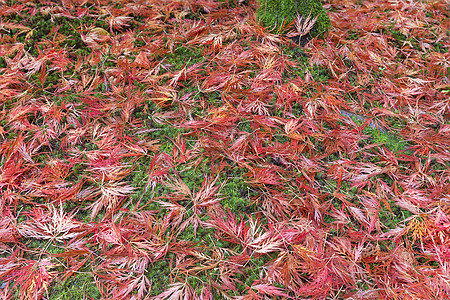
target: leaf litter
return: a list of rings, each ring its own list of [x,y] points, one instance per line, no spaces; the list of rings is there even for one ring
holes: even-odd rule
[[[232,5],[216,1],[101,1],[93,4],[77,1],[51,2],[6,1],[1,3],[0,24],[0,192],[0,288],[3,299],[51,299],[58,281],[89,272],[102,298],[117,299],[266,299],[270,298],[423,299],[445,299],[450,292],[449,276],[450,212],[449,180],[448,15],[444,1],[323,1],[333,25],[326,37],[311,40],[301,49],[283,36],[267,32],[254,19],[255,3]],[[295,35],[304,35],[314,20],[297,18]],[[70,32],[64,30],[66,20],[86,20],[73,26]],[[32,23],[40,18],[52,21],[47,29]]]

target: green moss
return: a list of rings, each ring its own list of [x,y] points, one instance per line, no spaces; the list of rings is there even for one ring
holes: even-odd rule
[[[398,227],[401,222],[408,218],[412,216],[411,212],[403,209],[397,205],[396,205],[394,201],[390,200],[388,200],[389,205],[391,210],[388,209],[384,203],[383,205],[383,209],[379,212],[378,217],[381,223],[386,227],[385,230],[393,229]]]
[[[100,293],[95,283],[91,272],[84,273],[78,273],[70,277],[66,280],[62,282],[58,282],[53,285],[49,290],[50,300],[66,300],[96,299],[100,299],[101,297]]]
[[[402,138],[395,135],[389,132],[383,130],[375,129],[377,128],[372,128],[368,126],[364,129],[363,133],[366,134],[370,135],[370,139],[372,143],[377,144],[382,144],[391,151],[397,152],[403,150],[405,150],[408,145],[407,141],[403,140]]]
[[[221,194],[225,197],[220,201],[224,208],[230,209],[234,213],[244,212],[247,213],[251,213],[256,209],[251,206],[251,198],[255,195],[254,191],[250,188],[243,178],[243,175],[239,169],[224,172],[227,178],[226,184],[224,186],[221,190]]]
[[[165,291],[169,287],[170,283],[171,268],[170,265],[170,257],[173,257],[173,254],[169,254],[167,258],[157,261],[153,262],[151,266],[147,271],[146,275],[152,283],[152,288],[150,292],[149,291],[149,296],[156,296]]]
[[[300,48],[295,48],[287,47],[283,49],[283,54],[284,54],[297,63],[297,67],[290,69],[283,73],[283,78],[284,82],[289,82],[292,78],[300,77],[304,79],[306,74],[311,75],[315,81],[323,82],[327,82],[332,76],[329,69],[317,64],[310,65],[309,60],[309,56],[304,50]],[[313,92],[317,92],[315,88]],[[305,91],[306,94],[310,91]]]
[[[178,46],[172,53],[165,53],[164,56],[158,56],[156,59],[164,60],[165,63],[168,64],[171,69],[176,70],[181,70],[184,66],[188,67],[193,65],[199,62],[203,59],[200,49],[196,49],[182,46]]]
[[[6,61],[4,57],[0,56],[0,69],[6,68],[7,66]],[[2,71],[0,71],[0,75],[1,75],[5,72]]]
[[[281,33],[283,26],[288,24],[294,20],[297,16],[297,13],[306,19],[310,15],[312,19],[318,15],[318,19],[309,34],[312,37],[318,36],[326,32],[330,27],[330,21],[319,0],[258,0],[259,6],[256,12],[256,18],[266,27],[277,32]]]
[[[382,144],[391,151],[396,152],[404,150],[409,146],[407,141],[399,136],[387,131],[383,128],[379,128],[379,125],[375,125],[378,126],[374,128],[370,125],[364,128],[363,133],[364,134],[369,136],[368,142],[372,144]],[[365,117],[357,115],[353,115],[350,113],[346,113],[343,115],[348,115],[357,125],[361,125],[365,121]],[[395,121],[392,125],[398,128],[405,125],[401,122],[401,120],[393,120]]]

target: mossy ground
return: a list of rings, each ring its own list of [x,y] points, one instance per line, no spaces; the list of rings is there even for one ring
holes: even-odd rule
[[[330,21],[319,0],[258,0],[259,6],[256,12],[256,18],[261,21],[264,26],[271,30],[273,30],[278,33],[285,33],[287,26],[297,18],[297,14],[301,16],[305,19],[309,17],[312,19],[318,16],[316,23],[310,32],[308,37],[314,37],[325,34],[330,27]]]
[[[124,178],[134,189],[123,208],[122,216],[127,216],[143,207],[150,211],[159,211],[154,216],[157,223],[162,223],[169,211],[161,208],[160,200],[170,202],[171,188],[158,183],[154,189],[149,188],[149,166],[156,153],[163,154],[176,158],[176,146],[174,142],[180,137],[186,140],[188,150],[199,151],[196,141],[206,135],[205,131],[192,135],[191,131],[178,124],[161,120],[161,115],[173,111],[177,113],[183,110],[181,104],[177,109],[175,103],[167,106],[160,105],[149,97],[132,111],[130,119],[143,129],[132,138],[159,142],[159,149],[137,159],[123,159],[123,163],[131,164],[134,170]],[[264,227],[268,222],[257,199],[267,187],[249,183],[249,171],[224,157],[209,157],[180,163],[169,170],[171,176],[178,176],[193,193],[197,193],[206,177],[217,178],[218,194],[220,206],[231,211],[241,221],[257,216]],[[67,37],[61,47],[71,49],[69,57],[74,59],[91,55],[93,51],[83,43],[80,35],[74,28],[94,26],[109,30],[106,16],[78,18],[74,20],[59,16],[54,19],[49,15],[37,13],[32,16],[18,15],[8,19],[32,27],[33,31],[29,36],[16,30],[11,33],[18,42],[22,42],[29,53],[34,56],[39,55],[42,45],[59,33]],[[192,267],[190,272],[172,269],[177,253],[168,253],[162,259],[152,262],[144,274],[154,285],[148,296],[155,296],[164,291],[173,280],[185,280],[199,293],[203,287],[221,279],[217,269],[200,270],[201,262]],[[352,158],[344,151],[334,151],[323,161],[327,164],[350,159],[378,163],[382,160],[375,154],[387,147],[398,158],[411,143],[397,133],[407,125],[399,118],[391,118],[391,125],[395,132],[387,132],[367,126],[362,132],[365,136],[358,141],[361,147],[378,143],[368,157],[358,153]],[[261,0],[257,16],[264,24],[276,24],[276,30],[294,19],[293,8],[303,8],[299,12],[304,16],[320,14],[311,36],[320,35],[329,29],[329,20],[318,1],[279,1]],[[49,299],[99,299],[101,296],[89,266],[85,266],[63,282],[52,282],[48,292]],[[173,242],[192,243],[209,259],[213,257],[215,248],[228,249],[223,258],[244,252],[242,246],[233,244],[218,238],[218,230],[200,224],[195,231],[191,224],[178,233]],[[61,77],[81,76],[71,67],[61,73],[51,71],[43,82],[37,73],[30,77],[36,88],[35,96],[45,96],[50,106],[76,105],[80,109],[91,109],[84,96],[74,92],[53,96]],[[289,82],[298,77],[303,80],[310,75],[313,81],[324,84],[333,79],[332,71],[322,65],[309,63],[307,50],[287,48],[282,48],[282,53],[298,64],[295,68],[290,68],[282,74],[282,82]],[[156,54],[156,60],[164,62],[163,67],[175,72],[198,63],[203,63],[209,67],[217,67],[209,62],[205,54],[208,47],[191,47],[178,42],[171,53]],[[237,289],[228,296],[240,296],[267,271],[267,264],[277,258],[277,253],[253,256],[233,278],[237,279]],[[208,105],[221,106],[225,104],[220,92],[216,91],[210,92],[200,91],[193,81],[181,80],[182,87],[178,91],[179,97],[192,93],[196,103],[190,111],[192,119],[198,120],[205,115],[204,107],[197,104],[202,101]],[[337,210],[345,206],[346,202],[332,195],[338,188],[338,182],[322,170],[313,175],[324,198],[330,205],[324,214],[325,223],[333,223],[332,208]],[[400,223],[411,217],[412,213],[390,199],[378,210],[378,219],[383,225],[383,232],[393,229]],[[278,97],[274,94],[270,113],[272,117],[281,119],[294,117],[306,119],[306,113],[301,101],[292,104],[291,108],[274,108]],[[346,126],[342,119],[338,122],[324,122],[317,135],[308,139],[309,147],[319,151],[325,150],[323,142],[327,133],[338,126]],[[59,244],[37,239],[29,239],[25,245],[31,249],[38,249],[47,255],[58,257],[62,250]],[[83,65],[92,75],[105,68],[115,69],[118,57],[105,50],[101,59],[92,65]],[[86,224],[98,222],[107,214],[102,210],[93,220],[86,209],[77,210],[78,202],[65,202],[64,211],[76,211],[75,217]],[[360,188],[347,181],[342,181],[339,191],[348,202],[362,209],[359,196]],[[56,138],[50,150],[38,157],[33,158],[45,168],[49,157],[68,161],[66,155],[58,150],[61,146]],[[276,128],[272,137],[265,140],[265,146],[289,145],[292,140],[282,128]],[[84,163],[74,163],[67,181],[78,182],[89,175]],[[233,129],[250,135],[255,134],[255,121],[242,117]],[[415,49],[419,46],[414,40],[391,27],[390,32],[394,43],[399,46],[409,41]],[[105,101],[109,98],[104,94],[111,91],[105,83],[101,83],[90,92],[98,101]],[[260,161],[283,168],[293,161],[283,162],[280,158],[261,155]],[[133,93],[144,93],[149,90],[148,85],[133,81],[130,76],[129,86]],[[187,210],[183,222],[193,216],[193,200],[187,198],[178,202]],[[285,193],[292,202],[301,191],[288,182]],[[394,179],[385,173],[374,176],[373,181],[394,185]],[[139,29],[144,23],[144,18],[135,15],[129,30]],[[303,91],[307,98],[319,97],[319,85]],[[85,142],[79,151],[100,150],[95,142]],[[18,135],[9,129],[9,124],[2,119],[1,126],[9,132],[6,139],[13,139]],[[449,166],[433,159],[433,168],[443,172]],[[213,167],[220,162],[226,162],[219,175],[212,172]],[[350,217],[348,227],[365,226],[355,218]],[[41,115],[36,114],[32,122],[38,127],[44,124]],[[365,188],[365,192],[374,194],[378,192],[376,184]],[[349,39],[354,40],[359,38],[360,31],[349,31]],[[329,233],[334,238],[345,233],[333,228]],[[133,51],[124,55],[132,61],[140,53]],[[393,249],[394,243],[381,243],[382,250]],[[60,26],[57,32],[51,31],[50,19]],[[208,214],[200,209],[200,221],[208,221]],[[301,155],[312,160],[315,154],[305,150]],[[294,178],[290,178],[291,182],[305,180],[300,173]],[[445,50],[442,44],[436,43],[435,47],[440,54]],[[145,45],[148,41],[136,39],[136,47]],[[5,68],[7,59],[0,57],[0,68]],[[187,16],[197,21],[200,11]],[[363,108],[369,110],[377,106],[373,103],[368,103]],[[399,161],[400,169],[408,166],[407,161]],[[4,102],[3,108],[8,109],[15,103]],[[362,125],[361,119],[353,118],[355,125]],[[45,204],[45,199],[33,199],[39,204]],[[28,210],[32,206],[25,203],[21,209]],[[277,15],[268,15],[267,11],[279,11]],[[77,119],[83,125],[86,121],[80,115]],[[380,78],[384,76],[383,69],[376,73]],[[130,135],[136,132],[129,127],[126,131]],[[160,82],[167,85],[170,79],[165,78]],[[113,113],[114,118],[122,113],[118,110]],[[345,99],[350,104],[353,100],[351,96]],[[220,294],[214,294],[215,299],[220,299]],[[362,290],[368,286],[362,284]],[[356,87],[356,82],[350,82]]]

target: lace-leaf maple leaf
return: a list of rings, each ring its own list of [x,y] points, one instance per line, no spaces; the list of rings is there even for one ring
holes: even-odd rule
[[[309,15],[305,18],[298,13],[297,12],[297,16],[294,21],[293,21],[286,27],[295,27],[288,31],[289,32],[285,35],[291,38],[296,37],[300,38],[308,34],[314,26],[319,16],[318,14],[315,18],[311,18],[311,14]],[[299,42],[300,44],[300,40],[299,38]]]
[[[17,229],[19,234],[23,237],[54,240],[58,242],[62,242],[77,237],[80,233],[81,229],[86,225],[74,219],[74,214],[66,214],[61,205],[58,209],[52,206],[47,210],[40,208],[35,208],[30,213],[26,213],[29,217],[29,219],[19,224]]]

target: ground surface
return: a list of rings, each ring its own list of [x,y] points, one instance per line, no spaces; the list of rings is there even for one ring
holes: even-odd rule
[[[151,1],[96,1],[94,6],[85,1],[0,1],[0,293],[4,299],[261,299],[443,299],[450,294],[449,97],[449,21],[446,1],[323,1],[333,25],[328,35],[301,48],[279,35],[269,33],[254,21],[255,4],[231,6],[216,1]]]

